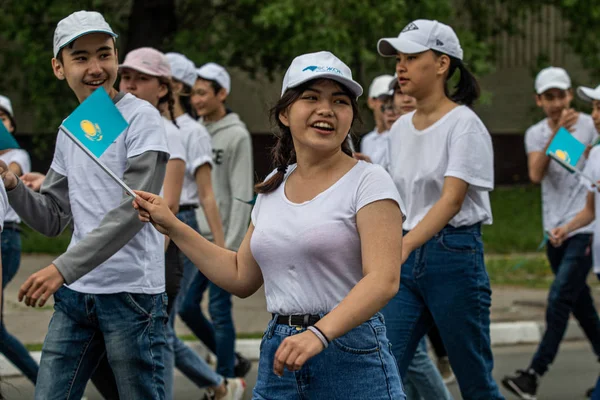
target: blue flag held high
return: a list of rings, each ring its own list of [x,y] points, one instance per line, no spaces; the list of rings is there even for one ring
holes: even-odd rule
[[[106,150],[127,128],[128,124],[104,89],[100,87],[93,92],[87,99],[83,101],[63,123],[60,127],[62,131],[131,196],[135,198],[136,194],[99,159]]]
[[[6,128],[2,122],[0,120],[0,150],[15,149],[19,149],[20,147],[13,136],[12,135]]]
[[[591,178],[583,174],[581,170],[576,166],[586,149],[586,146],[578,140],[568,131],[563,127],[561,127],[556,134],[547,150],[546,154],[570,172],[580,176],[590,182],[592,186],[596,186],[595,181]]]

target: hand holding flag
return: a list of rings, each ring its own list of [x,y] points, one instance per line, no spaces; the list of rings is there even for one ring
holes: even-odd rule
[[[586,149],[586,146],[578,140],[563,127],[561,127],[558,131],[547,150],[546,154],[570,172],[580,176],[588,181],[592,186],[596,187],[596,182],[590,177],[584,174],[576,166]]]

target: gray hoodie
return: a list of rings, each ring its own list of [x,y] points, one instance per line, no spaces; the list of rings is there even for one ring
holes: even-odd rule
[[[251,137],[245,125],[236,113],[230,113],[218,121],[204,124],[212,138],[213,158],[212,183],[224,230],[226,248],[237,251],[243,240],[249,224],[252,206],[246,203],[252,200],[254,195],[253,186],[253,162]],[[203,211],[199,208],[197,214],[199,228],[202,235],[212,241],[212,236]]]

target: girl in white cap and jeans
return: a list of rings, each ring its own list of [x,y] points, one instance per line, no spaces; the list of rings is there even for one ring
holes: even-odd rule
[[[399,365],[401,375],[405,374],[420,340],[434,323],[438,327],[460,387],[463,398],[467,400],[483,399],[488,400],[503,399],[492,377],[493,360],[489,334],[490,319],[491,289],[484,262],[481,224],[491,224],[492,216],[488,193],[493,187],[493,154],[491,138],[485,126],[469,107],[479,96],[478,83],[462,62],[463,54],[458,38],[452,28],[436,21],[417,20],[408,24],[397,38],[384,38],[379,41],[378,50],[383,56],[396,57],[396,70],[402,92],[415,98],[417,102],[416,110],[401,117],[390,132],[390,173],[407,207],[406,233],[402,250],[401,290],[383,310],[390,340]],[[450,94],[447,82],[458,70],[460,79],[454,92]]]
[[[294,59],[284,78],[281,99],[271,111],[279,129],[278,140],[273,152],[276,169],[257,189],[259,193],[247,234],[237,253],[213,245],[175,217],[160,197],[142,191],[134,203],[142,221],[151,221],[157,229],[168,235],[211,281],[238,296],[246,297],[256,292],[264,282],[268,309],[273,315],[262,340],[258,376],[252,399],[405,399],[382,317],[378,312],[398,291],[402,216],[400,198],[389,176],[381,167],[352,159],[345,140],[358,114],[356,99],[363,90],[352,78],[350,69],[329,51],[302,55]]]

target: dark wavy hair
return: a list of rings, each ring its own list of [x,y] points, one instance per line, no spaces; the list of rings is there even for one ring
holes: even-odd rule
[[[296,156],[291,133],[290,128],[282,123],[279,118],[279,115],[291,106],[311,86],[326,79],[315,79],[302,84],[297,87],[288,89],[274,106],[270,110],[270,118],[272,123],[277,129],[275,134],[277,138],[275,145],[271,150],[272,165],[277,168],[277,172],[269,179],[259,184],[255,185],[255,192],[265,194],[275,191],[283,182],[288,165],[292,164],[296,162]],[[357,100],[355,94],[342,84],[338,84],[342,90],[350,99],[353,112],[353,117],[350,134],[356,121],[362,122],[359,113]],[[351,157],[353,155],[347,140],[344,140],[341,146],[342,151]]]

